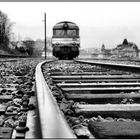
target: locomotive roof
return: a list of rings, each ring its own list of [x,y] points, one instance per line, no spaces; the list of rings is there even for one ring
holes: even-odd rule
[[[79,28],[75,23],[67,21],[63,21],[58,23],[52,28],[55,29],[62,29],[66,27],[66,28],[73,29],[79,29]]]

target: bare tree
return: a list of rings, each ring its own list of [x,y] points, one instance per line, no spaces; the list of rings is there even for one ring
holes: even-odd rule
[[[8,49],[10,38],[12,25],[15,24],[9,21],[11,20],[9,20],[7,15],[1,11],[0,12],[0,49],[8,50],[9,48]]]

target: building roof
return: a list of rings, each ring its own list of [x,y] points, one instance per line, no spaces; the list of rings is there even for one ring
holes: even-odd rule
[[[124,39],[123,43],[118,45],[117,46],[115,49],[122,49],[126,48],[130,47],[128,48],[132,47],[133,47],[133,48],[138,50],[138,48],[136,44],[132,42],[128,42],[127,39]]]

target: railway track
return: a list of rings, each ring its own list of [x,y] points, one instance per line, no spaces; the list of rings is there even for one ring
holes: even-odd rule
[[[140,129],[140,100],[139,102],[140,94],[140,77],[139,73],[140,67],[138,66],[134,66],[110,64],[88,62],[78,61],[48,61],[47,63],[43,62],[38,65],[36,69],[36,87],[38,107],[40,119],[41,135],[42,138],[140,138],[139,127]]]
[[[35,80],[34,75],[35,67],[37,63],[41,62],[41,60],[39,59],[25,58],[27,59],[15,58],[3,58],[1,59],[0,60],[0,137],[1,139],[20,138],[30,138],[36,136],[36,138],[39,138],[38,133],[37,134],[33,134],[35,124],[32,120],[36,120],[37,123],[35,106],[36,105],[35,94],[34,86]]]

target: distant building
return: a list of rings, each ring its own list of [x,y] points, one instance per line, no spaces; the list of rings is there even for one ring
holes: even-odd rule
[[[112,49],[106,49],[104,43],[101,48],[101,53],[103,58],[106,58],[111,56],[112,55],[111,50]]]
[[[132,42],[128,42],[127,39],[124,39],[123,43],[118,45],[117,46],[116,48],[112,50],[112,53],[118,56],[119,57],[125,57],[134,58],[138,58],[139,56],[139,52],[138,48],[136,44]]]
[[[105,49],[104,43],[101,48],[101,52],[104,57],[105,59],[105,57],[109,57],[124,58],[138,58],[139,56],[139,50],[136,44],[132,42],[128,42],[127,39],[124,39],[123,43],[118,45],[117,46],[116,48],[112,49]]]

